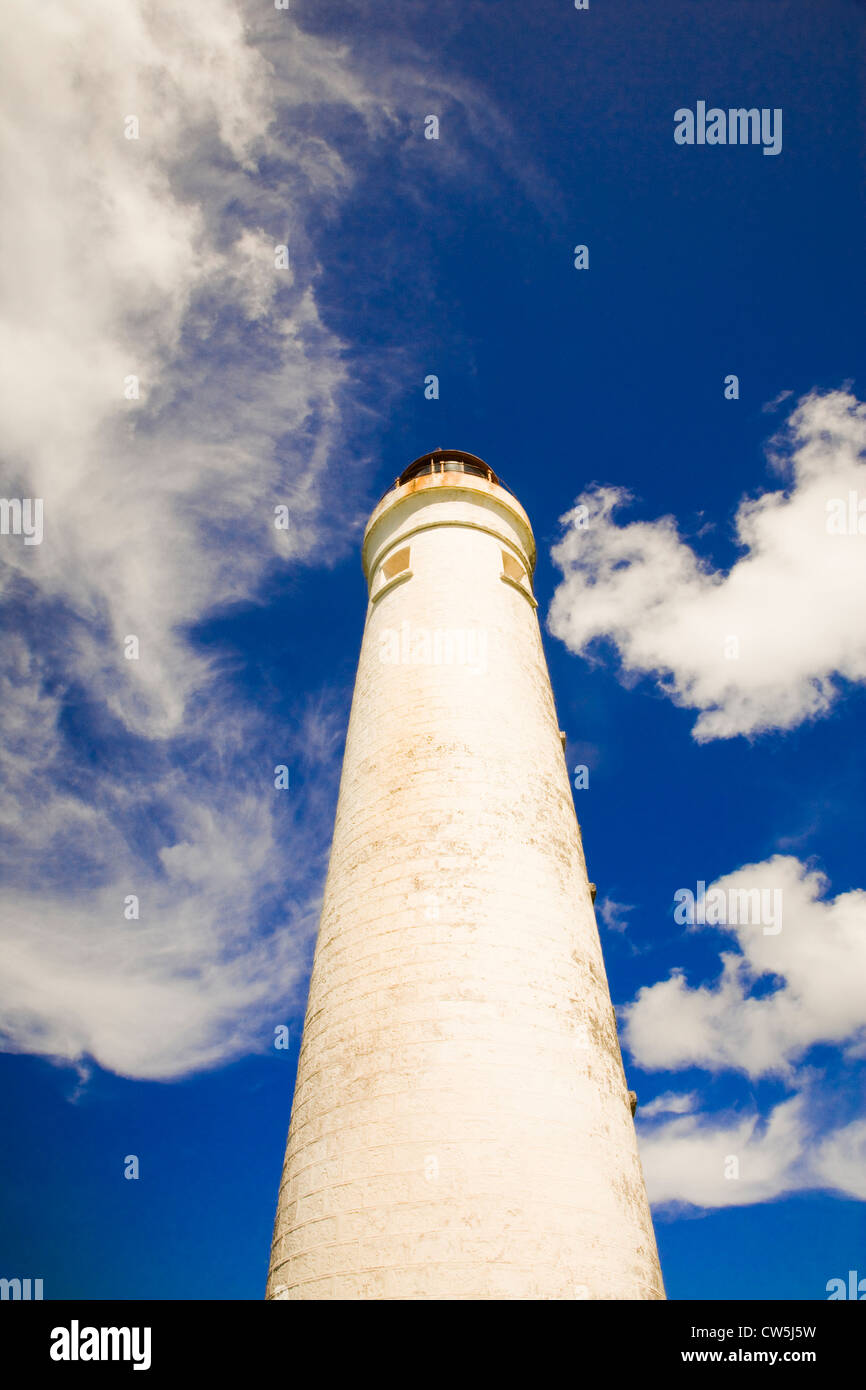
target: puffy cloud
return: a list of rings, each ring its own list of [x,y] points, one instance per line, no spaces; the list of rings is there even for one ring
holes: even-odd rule
[[[797,1096],[776,1106],[763,1124],[755,1114],[745,1117],[681,1116],[650,1128],[640,1127],[640,1154],[650,1200],[655,1206],[686,1205],[708,1208],[743,1205],[770,1200],[785,1192],[812,1184],[801,1165],[808,1134],[805,1097]]]
[[[823,1190],[861,1199],[866,1198],[866,1122],[858,1120],[820,1132],[828,1120],[816,1098],[815,1078],[804,1078],[795,1095],[772,1106],[763,1119],[754,1108],[746,1114],[696,1112],[661,1120],[654,1118],[667,1112],[668,1106],[638,1108],[640,1152],[650,1200],[656,1207],[693,1207],[710,1209],[769,1201],[795,1192]]]
[[[776,856],[759,864],[748,865],[722,877],[707,887],[707,900],[724,902],[728,920],[717,925],[735,936],[739,952],[722,952],[720,976],[712,984],[690,987],[682,971],[674,971],[669,978],[641,989],[624,1011],[626,1041],[637,1062],[646,1069],[698,1066],[709,1071],[735,1070],[754,1077],[783,1074],[816,1043],[858,1043],[866,1029],[866,892],[857,889],[823,900],[827,884],[822,876],[791,856]],[[758,983],[771,988],[756,998]]]
[[[828,899],[826,879],[795,858],[780,855],[723,876],[701,890],[692,884],[690,900],[678,893],[679,911],[696,904],[688,919],[689,931],[724,930],[735,939],[738,951],[721,951],[721,969],[715,981],[691,987],[682,969],[643,989],[623,1010],[625,1042],[635,1062],[644,1070],[698,1068],[711,1073],[738,1072],[752,1078],[781,1078],[795,1093],[763,1114],[754,1104],[746,1113],[706,1113],[700,1109],[698,1092],[665,1092],[638,1109],[641,1155],[652,1202],[661,1205],[683,1204],[711,1208],[765,1201],[802,1189],[825,1189],[862,1196],[866,1123],[839,1121],[845,1097],[824,1094],[820,1072],[796,1067],[814,1044],[830,1044],[844,1049],[850,1062],[860,1053],[866,1029],[866,893],[856,889]]]
[[[866,587],[866,406],[846,391],[804,396],[773,445],[772,462],[786,474],[786,488],[741,501],[735,519],[736,539],[744,552],[727,573],[711,568],[679,535],[673,518],[619,524],[613,515],[631,499],[622,488],[591,487],[562,519],[566,530],[551,554],[564,575],[550,606],[549,629],[577,654],[599,637],[616,644],[625,673],[654,675],[676,704],[700,711],[693,733],[698,741],[790,728],[828,711],[838,693],[837,677],[857,682],[866,681],[866,630],[862,622],[862,595]]]
[[[815,1169],[826,1185],[861,1200],[866,1200],[866,1120],[857,1120],[832,1133],[818,1145],[815,1161]]]

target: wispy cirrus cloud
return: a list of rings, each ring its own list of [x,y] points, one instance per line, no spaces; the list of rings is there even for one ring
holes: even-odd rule
[[[217,688],[173,739],[130,741],[110,726],[111,754],[92,767],[63,729],[64,700],[47,692],[34,656],[18,638],[6,643],[8,669],[0,679],[6,740],[0,762],[3,790],[0,800],[0,949],[5,964],[0,983],[0,1043],[4,1049],[74,1062],[86,1071],[89,1059],[124,1076],[155,1079],[175,1078],[267,1046],[276,1025],[300,1009],[315,927],[337,774],[343,711],[335,700],[297,701],[292,725],[276,735],[269,723]],[[277,755],[302,789],[277,790],[273,773]]]
[[[619,903],[609,898],[605,898],[599,903],[598,912],[605,926],[610,930],[623,934],[628,928],[628,914],[634,910],[632,905]]]
[[[340,343],[321,321],[316,294],[317,263],[305,232],[306,208],[336,199],[351,179],[336,150],[306,131],[293,143],[274,138],[275,93],[292,86],[295,102],[356,99],[365,110],[371,99],[346,86],[327,46],[294,31],[292,71],[277,85],[271,63],[250,41],[235,5],[219,0],[205,10],[156,5],[10,6],[5,13],[6,154],[14,171],[2,236],[0,347],[8,364],[0,389],[6,486],[44,499],[45,539],[40,547],[3,546],[6,587],[17,577],[68,605],[84,622],[75,628],[71,656],[82,675],[107,691],[112,708],[128,727],[160,737],[179,726],[188,696],[207,676],[207,661],[185,641],[184,628],[215,606],[252,595],[275,558],[305,557],[346,518],[323,504],[321,480],[340,438],[348,378]],[[139,637],[141,660],[124,660],[123,637]],[[276,504],[291,506],[290,530],[273,525]],[[275,246],[289,246],[289,268],[277,268]]]
[[[330,831],[343,714],[342,696],[293,691],[291,730],[276,729],[195,630],[228,606],[261,601],[270,576],[284,563],[330,565],[357,542],[370,499],[370,427],[392,390],[372,351],[335,333],[323,308],[319,239],[385,144],[404,166],[407,131],[421,120],[429,83],[420,66],[383,67],[299,26],[291,13],[223,0],[184,9],[164,0],[33,5],[15,0],[3,11],[3,156],[10,173],[0,240],[0,347],[7,365],[0,388],[4,495],[44,499],[44,540],[34,547],[4,535],[0,552],[3,642],[0,821],[2,946],[9,966],[0,985],[0,1034],[4,1047],[111,1069],[135,1077],[176,1077],[262,1046],[262,1024],[299,1004]],[[274,764],[308,770],[286,797],[273,788]],[[473,106],[472,92],[441,89],[450,112]],[[129,894],[140,900],[139,919],[123,916]],[[276,506],[289,508],[289,528],[274,526]],[[443,168],[459,178],[459,161],[444,155]]]
[[[282,801],[273,784],[273,763],[294,754],[295,769],[310,754],[295,732],[277,737],[192,636],[196,624],[228,603],[250,600],[276,563],[338,553],[356,522],[344,492],[335,506],[323,483],[345,431],[348,377],[342,344],[323,322],[317,302],[318,265],[307,232],[308,212],[339,200],[352,179],[336,148],[310,127],[307,108],[320,102],[375,109],[371,95],[348,81],[331,47],[297,30],[281,79],[229,0],[183,11],[167,3],[118,5],[12,6],[4,12],[4,152],[14,173],[7,199],[0,268],[4,493],[44,499],[45,540],[32,548],[4,536],[0,564],[7,638],[3,647],[2,940],[7,967],[0,990],[3,1046],[143,1077],[174,1077],[261,1046],[261,1017],[298,1004],[328,837],[328,798],[335,771],[332,741],[323,743],[313,789]],[[274,134],[277,112],[289,124],[300,105],[306,116],[295,140]],[[290,528],[274,526],[276,505],[289,506]],[[289,246],[288,269],[278,264],[277,245]],[[137,916],[123,914],[134,895]]]
[[[645,1105],[641,1105],[640,1109],[641,1119],[648,1119],[664,1114],[673,1114],[677,1115],[688,1114],[697,1108],[697,1094],[693,1092],[684,1093],[670,1092],[664,1092]]]

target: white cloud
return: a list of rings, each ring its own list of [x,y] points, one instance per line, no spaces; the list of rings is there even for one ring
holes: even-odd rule
[[[774,413],[782,403],[793,395],[792,391],[788,389],[782,389],[771,401],[764,403],[761,410],[765,413]]]
[[[631,499],[616,487],[594,487],[577,499],[577,507],[562,518],[566,532],[551,554],[564,574],[548,613],[550,630],[576,653],[584,652],[594,639],[607,638],[617,646],[625,673],[653,674],[676,704],[700,711],[693,734],[700,741],[792,727],[828,711],[838,694],[837,676],[857,683],[866,680],[866,628],[862,621],[862,596],[866,588],[866,534],[828,534],[828,503],[854,495],[863,502],[866,525],[866,406],[844,391],[805,396],[790,417],[786,438],[776,440],[774,462],[788,473],[786,488],[741,501],[735,520],[736,537],[744,552],[727,573],[712,569],[679,536],[673,518],[618,524],[613,513]]]
[[[44,498],[44,541],[28,548],[12,535],[0,542],[0,592],[19,635],[4,639],[0,677],[0,827],[4,880],[0,908],[2,1046],[72,1061],[86,1078],[89,1058],[130,1077],[172,1077],[267,1045],[268,1027],[298,1005],[330,828],[340,720],[331,707],[294,701],[295,727],[275,731],[190,638],[190,628],[228,603],[253,599],[274,564],[291,559],[330,563],[355,541],[365,498],[349,481],[366,461],[344,426],[350,377],[342,344],[322,319],[313,226],[334,210],[355,179],[329,135],[336,113],[361,121],[371,135],[389,129],[388,101],[353,70],[350,53],[299,29],[290,15],[248,7],[255,33],[232,0],[183,7],[166,0],[76,0],[64,5],[13,0],[2,11],[0,150],[7,172],[0,237],[0,326],[3,495]],[[290,796],[274,791],[272,767],[292,763]],[[124,920],[124,898],[140,897],[141,920]],[[279,502],[291,508],[290,531],[272,525]],[[140,399],[124,399],[125,378],[140,378]],[[123,658],[128,633],[140,641],[139,660]],[[274,248],[289,245],[289,270],[275,267]],[[135,115],[139,139],[125,139],[126,117]],[[88,732],[69,726],[70,705]]]
[[[599,904],[598,910],[604,924],[609,930],[621,933],[626,931],[628,927],[628,914],[634,910],[633,906],[619,903],[606,897]]]
[[[670,1092],[664,1092],[650,1102],[640,1105],[640,1114],[642,1119],[651,1119],[663,1114],[687,1114],[697,1109],[697,1096],[695,1092],[684,1093]]]
[[[394,385],[361,343],[352,364],[322,310],[318,234],[374,163],[377,140],[405,177],[418,110],[428,110],[426,56],[404,46],[395,65],[299,29],[293,14],[245,0],[179,7],[170,0],[83,0],[35,5],[12,0],[2,11],[0,152],[8,173],[0,235],[0,323],[3,496],[44,498],[44,541],[35,547],[5,536],[0,547],[0,594],[19,635],[4,641],[0,677],[0,947],[10,964],[0,983],[3,1047],[71,1061],[85,1084],[90,1062],[136,1077],[175,1077],[261,1047],[299,1001],[331,827],[342,723],[340,701],[298,692],[308,683],[292,671],[278,730],[233,681],[221,656],[195,643],[192,629],[230,604],[257,601],[269,573],[282,561],[330,565],[358,541],[372,475],[364,440]],[[486,101],[434,78],[440,102],[485,133],[502,122]],[[452,174],[464,164],[477,184],[479,169],[468,149],[439,161]],[[290,764],[291,793],[274,791],[272,768]],[[140,921],[122,917],[128,894],[141,898]],[[290,507],[290,530],[273,526],[276,505]],[[124,659],[125,636],[139,638],[139,660]],[[123,396],[129,375],[140,378],[139,400]],[[365,401],[352,397],[360,367],[368,389]],[[275,247],[289,247],[289,268],[276,267]],[[138,120],[138,139],[124,138],[130,115]],[[399,194],[422,197],[408,176]]]
[[[651,1203],[659,1206],[683,1204],[709,1208],[744,1205],[770,1200],[788,1191],[811,1184],[801,1168],[807,1133],[805,1097],[798,1096],[777,1105],[763,1125],[756,1115],[736,1117],[681,1116],[640,1132],[640,1155]]]
[[[858,1120],[840,1126],[821,1137],[819,1131],[826,1118],[816,1095],[816,1078],[805,1078],[797,1093],[773,1106],[764,1119],[754,1109],[746,1114],[691,1113],[647,1124],[651,1107],[638,1109],[640,1154],[650,1200],[657,1207],[691,1206],[708,1209],[755,1204],[803,1191],[827,1191],[866,1200],[866,1122]]]
[[[0,1038],[4,1049],[64,1059],[85,1068],[86,1057],[124,1076],[171,1078],[267,1047],[274,1026],[298,1013],[318,907],[318,890],[328,842],[341,722],[339,711],[321,701],[298,710],[292,727],[279,736],[237,704],[214,699],[184,736],[164,745],[148,744],[145,760],[133,744],[108,765],[89,770],[77,761],[61,727],[62,702],[45,691],[39,662],[20,640],[13,640],[0,686],[6,740],[1,753],[0,839],[3,887],[0,891]],[[311,789],[280,792],[273,787],[273,766],[279,758]],[[129,895],[138,898],[138,917],[125,915]]]
[[[815,1169],[825,1184],[850,1196],[866,1201],[866,1120],[857,1120],[832,1133],[818,1146],[815,1161]]]
[[[722,927],[733,935],[740,950],[721,953],[721,973],[712,984],[690,987],[681,970],[674,971],[668,979],[640,989],[634,1001],[623,1010],[626,1042],[638,1064],[646,1069],[700,1067],[710,1071],[735,1070],[754,1077],[784,1074],[815,1043],[857,1044],[866,1029],[866,892],[857,889],[823,900],[827,884],[822,876],[791,856],[776,856],[762,863],[744,866],[709,885],[707,892],[717,888],[727,899],[732,891],[781,893],[781,930],[760,920]],[[754,988],[759,981],[770,985],[769,992],[754,998]]]
[[[277,556],[309,556],[333,523],[323,508],[321,476],[339,439],[341,396],[348,382],[339,343],[320,321],[315,294],[316,267],[304,225],[307,206],[329,202],[350,180],[336,152],[321,138],[278,139],[271,128],[280,100],[357,100],[363,113],[372,103],[355,82],[347,84],[329,46],[293,29],[292,57],[279,82],[266,55],[248,42],[240,14],[227,0],[186,8],[166,3],[34,5],[14,2],[4,9],[2,156],[11,170],[0,242],[0,351],[6,364],[0,389],[7,491],[44,498],[45,540],[39,548],[3,543],[5,584],[22,575],[81,615],[76,661],[84,678],[109,688],[110,706],[128,726],[150,736],[178,729],[189,694],[208,677],[208,665],[185,641],[183,628],[220,603],[252,595]],[[274,505],[288,502],[294,524],[288,533],[273,526]],[[279,190],[257,174],[264,158],[281,163]],[[141,660],[124,661],[122,639],[131,632],[141,640]],[[291,268],[279,271],[273,262],[276,244],[290,244]],[[139,377],[140,400],[124,398],[128,376]],[[140,138],[125,139],[125,120],[135,115]]]
[[[168,850],[168,880],[146,875],[132,862],[114,865],[117,876],[110,886],[76,894],[4,891],[0,897],[0,944],[5,964],[0,1000],[5,1048],[76,1061],[87,1055],[118,1074],[140,1078],[172,1078],[266,1046],[269,1037],[262,1021],[270,1009],[275,1025],[299,1005],[297,986],[304,961],[300,946],[309,940],[315,903],[282,918],[273,932],[251,935],[250,917],[264,896],[248,852],[271,847],[269,818],[259,802],[256,807],[230,805],[209,838]],[[140,919],[126,921],[123,908],[128,893],[140,898]]]
[[[733,937],[737,950],[722,950],[717,978],[691,987],[681,969],[655,984],[641,988],[633,1002],[619,1011],[624,1021],[623,1040],[636,1064],[646,1071],[698,1068],[710,1073],[740,1072],[752,1079],[779,1078],[795,1093],[762,1116],[755,1104],[746,1112],[705,1113],[698,1092],[667,1091],[637,1109],[641,1155],[651,1200],[658,1205],[689,1205],[712,1208],[767,1201],[794,1191],[824,1189],[852,1196],[865,1196],[866,1122],[839,1123],[838,1110],[845,1105],[844,1087],[837,1098],[818,1070],[801,1066],[807,1051],[818,1043],[841,1048],[849,1064],[860,1055],[866,1033],[866,892],[857,889],[828,898],[825,877],[793,857],[777,855],[764,862],[745,866],[706,885],[704,915],[712,917],[711,903],[723,905],[721,923],[689,924],[689,931],[725,931]],[[689,887],[697,899],[698,884]]]

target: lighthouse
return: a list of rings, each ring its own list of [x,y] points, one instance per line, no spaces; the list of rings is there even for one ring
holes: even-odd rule
[[[463,451],[436,450],[408,466],[373,510],[363,538],[363,565],[369,593],[271,1252],[267,1298],[346,1300],[644,1300],[665,1296],[588,877],[533,593],[535,544],[529,518],[515,496],[482,460]]]

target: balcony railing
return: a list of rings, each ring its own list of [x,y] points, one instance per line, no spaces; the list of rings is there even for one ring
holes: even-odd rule
[[[385,491],[380,501],[392,491],[415,478],[433,474],[452,473],[462,473],[483,478],[503,488],[513,496],[512,490],[493,471],[483,460],[472,454],[462,451],[438,449],[413,461]]]

